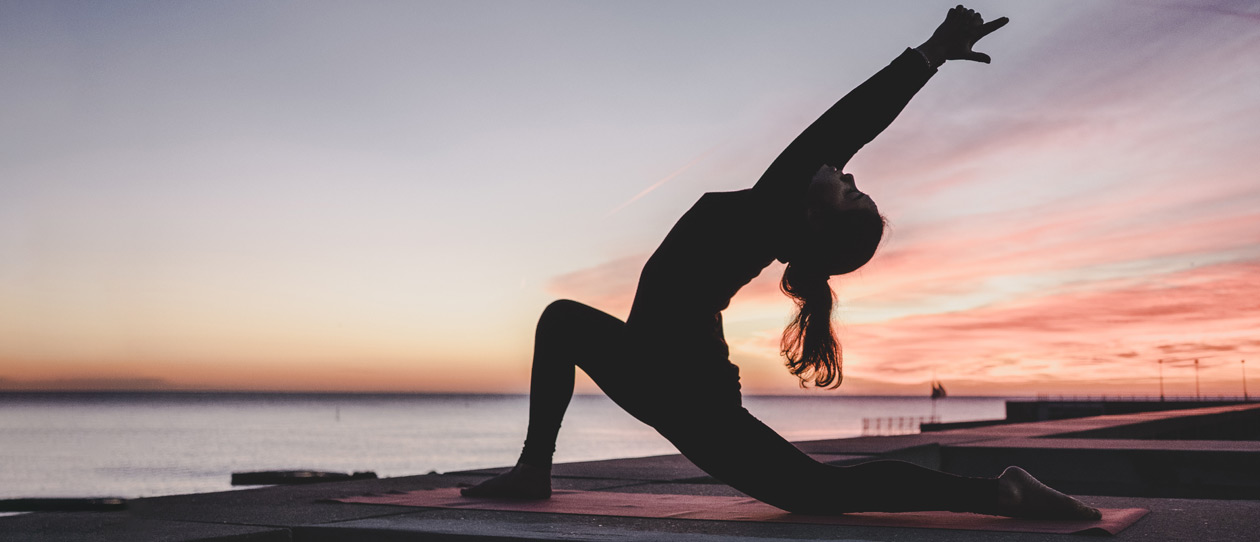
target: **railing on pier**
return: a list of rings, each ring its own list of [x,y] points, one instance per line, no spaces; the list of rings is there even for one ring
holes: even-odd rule
[[[863,418],[861,436],[884,436],[920,433],[920,426],[924,424],[940,423],[940,418],[936,416],[906,416],[902,417]]]
[[[1162,397],[1158,395],[1067,395],[1037,394],[1035,401],[1080,402],[1154,402],[1158,401],[1173,402],[1242,402],[1257,401],[1256,396],[1228,395],[1168,395]],[[1015,401],[1026,401],[1031,399],[1022,399],[1016,398]]]

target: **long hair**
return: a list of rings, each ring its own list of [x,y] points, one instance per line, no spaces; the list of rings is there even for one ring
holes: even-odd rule
[[[842,383],[842,349],[832,326],[832,312],[837,299],[828,281],[829,276],[852,272],[868,262],[877,249],[887,226],[887,220],[876,212],[846,212],[824,217],[822,229],[833,233],[825,237],[832,240],[824,245],[813,245],[811,250],[825,250],[828,255],[820,261],[817,257],[812,263],[789,262],[783,274],[780,286],[783,293],[792,298],[798,310],[782,334],[780,351],[786,359],[786,366],[793,375],[798,377],[803,388],[810,379],[819,388],[836,388]]]
[[[829,284],[827,274],[802,268],[789,263],[783,274],[780,286],[783,293],[792,298],[797,307],[797,312],[784,331],[781,341],[781,351],[786,359],[786,365],[791,373],[799,378],[802,388],[811,379],[817,388],[834,388],[840,386],[842,379],[842,351],[832,326],[832,312],[835,301],[835,295]]]

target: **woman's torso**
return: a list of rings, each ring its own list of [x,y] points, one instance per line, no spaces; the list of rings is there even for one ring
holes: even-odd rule
[[[627,325],[638,362],[659,365],[675,374],[674,379],[699,379],[701,385],[738,390],[738,369],[728,361],[729,351],[723,335],[721,314],[737,291],[754,278],[774,260],[773,215],[765,211],[752,189],[733,192],[705,193],[674,226],[643,268]]]

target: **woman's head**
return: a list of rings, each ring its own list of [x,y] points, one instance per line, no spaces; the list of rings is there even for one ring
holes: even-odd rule
[[[809,186],[805,211],[806,226],[790,260],[803,267],[808,266],[828,275],[837,275],[852,272],[868,262],[874,254],[882,238],[885,222],[873,200],[857,188],[853,176],[824,165],[815,175]]]
[[[842,382],[842,352],[831,324],[831,315],[835,298],[828,282],[829,276],[853,272],[871,259],[882,238],[885,222],[872,200],[856,188],[853,177],[825,165],[815,176],[810,184],[806,208],[805,225],[788,243],[787,264],[781,283],[781,290],[795,301],[798,311],[782,335],[781,349],[791,373],[801,379],[802,386],[810,379],[818,387],[837,387]]]

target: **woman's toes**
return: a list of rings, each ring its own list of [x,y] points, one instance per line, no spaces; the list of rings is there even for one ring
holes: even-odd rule
[[[999,478],[998,514],[1014,517],[1057,519],[1101,519],[1100,511],[1072,497],[1046,486],[1021,468],[1009,467]]]

